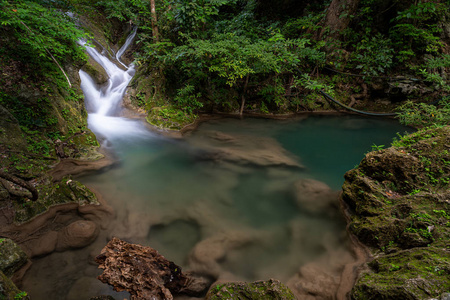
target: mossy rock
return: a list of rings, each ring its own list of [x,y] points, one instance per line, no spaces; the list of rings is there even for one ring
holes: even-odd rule
[[[148,123],[161,129],[180,130],[186,126],[193,123],[197,119],[197,115],[192,114],[188,114],[181,110],[168,106],[162,107],[155,107],[150,110],[148,115],[146,119]]]
[[[4,273],[0,271],[0,300],[19,300],[26,299],[27,293],[25,292],[21,292],[17,287],[12,281],[11,279],[7,277]]]
[[[449,265],[442,262],[449,261],[450,215],[450,126],[427,129],[408,135],[393,143],[393,147],[368,153],[357,168],[348,172],[345,176],[346,181],[343,186],[342,201],[347,205],[350,220],[349,229],[361,242],[370,248],[376,259],[368,265],[369,270],[360,277],[352,293],[353,299],[424,299],[438,296],[450,289]]]
[[[401,251],[391,254],[378,257],[369,264],[369,270],[362,275],[353,289],[351,295],[351,299],[422,299],[439,298],[440,295],[450,290],[450,250],[433,247],[428,248],[417,248],[410,250]]]
[[[266,281],[259,281],[252,283],[247,283],[233,282],[215,285],[208,292],[205,299],[208,300],[225,300],[264,299],[268,300],[271,299],[285,300],[290,299],[296,299],[291,290],[280,282],[281,281],[271,279]]]
[[[6,148],[18,150],[23,151],[26,149],[26,141],[22,134],[22,132],[20,128],[19,123],[15,117],[4,107],[0,104],[0,150],[2,146]]]
[[[82,70],[88,74],[95,82],[96,84],[100,85],[105,83],[108,81],[109,77],[104,68],[92,58],[90,56],[88,60],[88,61],[82,68]]]
[[[21,224],[30,220],[36,216],[45,212],[51,207],[58,204],[75,203],[82,205],[89,205],[87,204],[100,205],[94,193],[81,183],[70,178],[72,177],[65,177],[60,181],[55,183],[50,180],[52,179],[48,177],[38,186],[39,196],[37,202],[29,201],[21,203],[15,202],[15,208],[16,212],[15,217],[15,223]]]
[[[28,258],[24,251],[16,244],[12,240],[5,238],[0,238],[0,271],[8,276],[12,276],[14,272],[19,269],[27,262]]]

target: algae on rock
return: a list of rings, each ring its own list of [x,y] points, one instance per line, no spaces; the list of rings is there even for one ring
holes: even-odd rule
[[[250,300],[254,299],[277,300],[284,300],[295,299],[295,297],[290,289],[277,280],[271,279],[266,281],[259,281],[251,283],[237,282],[233,282],[218,284],[210,288],[206,296],[205,300],[243,300],[247,299]]]
[[[450,290],[450,126],[422,130],[404,137],[394,142],[391,148],[368,153],[357,168],[346,173],[342,196],[343,203],[348,207],[349,229],[361,242],[370,248],[375,258],[361,275],[354,288],[351,295],[353,299],[423,299],[438,296]]]
[[[16,244],[12,240],[4,238],[0,238],[0,299],[9,300],[13,300],[22,299],[21,295],[26,295],[26,293],[20,291],[10,278],[13,274],[16,271],[26,264],[28,258],[24,251]]]

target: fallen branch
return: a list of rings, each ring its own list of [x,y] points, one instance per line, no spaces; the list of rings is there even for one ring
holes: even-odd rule
[[[13,175],[0,170],[0,177],[2,185],[7,189],[9,193],[14,195],[28,197],[30,196],[23,194],[13,190],[11,186],[8,186],[8,185],[5,181],[11,182],[20,186],[28,190],[31,194],[31,199],[32,201],[36,201],[38,199],[39,195],[37,190],[32,184],[17,177]]]
[[[131,295],[131,300],[149,299],[160,300],[169,300],[173,299],[173,294],[183,293],[188,295],[197,296],[202,294],[208,289],[212,282],[203,277],[188,273],[182,273],[181,268],[158,253],[154,248],[128,243],[117,238],[113,238],[102,250],[100,255],[96,257],[95,261],[99,264],[99,268],[104,269],[103,273],[97,279],[112,286],[117,291],[128,291]]]

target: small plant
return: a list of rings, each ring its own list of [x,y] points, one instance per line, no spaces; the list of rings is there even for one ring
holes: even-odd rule
[[[14,300],[21,300],[25,298],[26,299],[28,299],[28,296],[27,292],[24,291],[20,291],[22,292],[18,293],[14,296]]]
[[[401,267],[399,265],[391,264],[389,271],[392,272],[398,271]]]
[[[374,144],[371,146],[373,152],[374,151],[378,151],[382,150],[385,146],[386,145],[378,145]]]
[[[439,102],[440,108],[436,106],[423,103],[415,103],[408,101],[403,105],[398,108],[399,111],[398,118],[401,123],[408,126],[425,127],[433,125],[444,126],[450,123],[450,97],[446,96]]]

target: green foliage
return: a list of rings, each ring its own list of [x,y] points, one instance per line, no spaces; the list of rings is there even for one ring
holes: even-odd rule
[[[332,96],[334,95],[333,85],[323,83],[318,80],[314,79],[312,79],[310,75],[306,74],[303,74],[299,77],[294,77],[294,83],[293,87],[302,87],[311,92],[318,93],[316,92],[323,91]]]
[[[178,107],[186,111],[187,113],[192,114],[194,110],[201,108],[203,105],[199,100],[200,96],[201,98],[201,93],[195,93],[195,89],[194,86],[187,84],[184,88],[178,89],[177,94],[177,95],[174,100]]]
[[[2,34],[6,33],[15,37],[19,43],[27,47],[20,51],[27,51],[39,57],[51,60],[49,52],[57,59],[62,60],[69,58],[76,61],[83,60],[87,57],[80,47],[76,43],[77,40],[88,37],[86,33],[78,27],[68,15],[54,8],[43,6],[35,1],[14,1],[0,0],[0,18],[3,29]]]
[[[413,4],[407,9],[403,11],[399,11],[397,16],[392,21],[396,23],[391,29],[390,34],[394,42],[402,49],[412,49],[415,51],[423,51],[431,53],[436,53],[443,44],[439,41],[439,34],[441,31],[438,22],[442,17],[448,8],[445,4],[419,1],[417,4]]]
[[[450,86],[445,79],[441,76],[441,70],[450,67],[450,54],[442,54],[435,56],[426,58],[425,63],[423,67],[417,67],[419,75],[422,75],[425,80],[434,84],[436,89],[440,89],[446,92],[450,92]]]
[[[394,50],[391,44],[391,40],[384,38],[381,34],[377,34],[377,35],[371,38],[367,37],[361,40],[357,46],[356,50],[353,54],[353,62],[356,66],[357,69],[361,69],[361,73],[365,75],[373,76],[377,76],[385,73],[392,67],[394,54]]]
[[[251,38],[231,33],[214,33],[210,39],[198,39],[184,34],[184,44],[166,50],[157,57],[159,63],[172,72],[177,69],[176,82],[181,83],[174,101],[180,105],[192,105],[193,111],[202,107],[199,99],[208,99],[214,102],[208,90],[212,87],[216,89],[230,88],[235,89],[242,89],[248,77],[254,79],[276,76],[281,73],[295,70],[299,66],[307,66],[312,63],[319,63],[324,60],[324,54],[314,47],[310,47],[311,41],[306,39],[286,39],[278,30],[272,30],[268,38],[252,40]],[[282,101],[280,97],[285,91],[281,92],[279,79],[274,79],[275,85],[270,84],[262,87],[259,94],[264,96],[267,101],[274,103],[278,106]],[[171,74],[167,72],[166,76],[170,78]]]
[[[374,144],[371,146],[373,152],[374,151],[378,151],[382,150],[385,146],[386,145],[378,145]]]
[[[402,105],[398,108],[399,112],[398,116],[397,116],[400,122],[405,125],[419,127],[425,127],[435,125],[442,126],[450,124],[450,97],[446,96],[440,101],[439,106],[431,105],[424,103],[413,103],[412,101],[408,101]]]
[[[190,1],[176,0],[173,3],[173,16],[180,30],[184,32],[188,32],[205,31],[207,26],[211,26],[213,23],[213,16],[217,16],[219,13],[219,8],[224,5],[235,3],[238,0],[194,0]]]
[[[28,294],[26,293],[28,292],[22,291],[14,296],[14,300],[21,300],[25,298],[26,299],[28,299]]]

